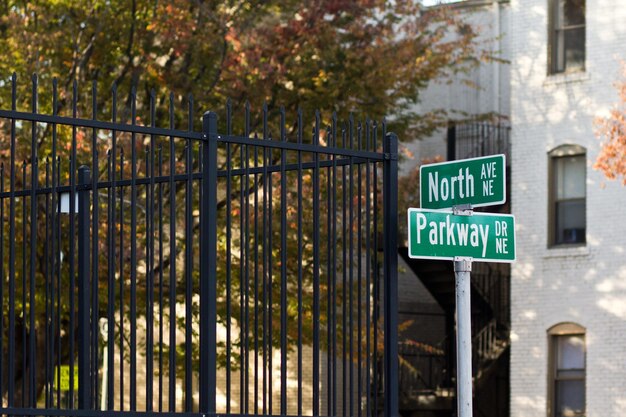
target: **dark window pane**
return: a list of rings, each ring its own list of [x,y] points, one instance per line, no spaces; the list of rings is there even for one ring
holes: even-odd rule
[[[564,49],[565,70],[583,69],[585,60],[585,27],[581,28],[564,30]]]
[[[562,0],[563,16],[563,25],[565,26],[585,24],[585,0]]]
[[[575,200],[573,201],[556,202],[556,243],[585,243],[585,200]]]
[[[556,413],[557,417],[579,416],[584,413],[585,401],[585,395],[584,380],[574,380],[572,381],[556,381]]]

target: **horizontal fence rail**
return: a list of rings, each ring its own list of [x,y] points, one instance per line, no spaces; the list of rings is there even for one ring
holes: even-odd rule
[[[386,132],[385,124],[369,120],[340,123],[335,115],[324,120],[319,112],[308,122],[301,111],[289,121],[284,110],[265,107],[255,114],[247,104],[238,120],[229,102],[222,113],[205,112],[200,129],[191,95],[178,110],[171,94],[167,110],[159,109],[153,91],[147,108],[138,108],[137,94],[131,90],[124,106],[113,87],[109,121],[100,120],[95,82],[91,89],[91,118],[78,117],[79,88],[74,82],[63,115],[59,114],[61,95],[54,81],[50,114],[40,114],[37,77],[33,77],[29,112],[18,108],[16,76],[3,88],[11,88],[11,109],[0,109],[0,302],[4,314],[0,324],[0,413],[10,415],[88,416],[157,414],[186,416],[203,414],[371,416],[397,413],[396,225],[388,219],[397,219],[397,137]],[[148,114],[143,124],[137,113]]]

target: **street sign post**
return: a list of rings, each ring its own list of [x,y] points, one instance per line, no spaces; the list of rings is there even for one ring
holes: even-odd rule
[[[421,209],[412,208],[408,209],[408,253],[411,258],[454,260],[456,305],[457,387],[457,408],[459,417],[472,417],[471,285],[470,280],[472,261],[515,262],[515,216],[504,214],[474,213],[472,207],[490,206],[506,203],[506,167],[504,154],[484,157],[426,165],[420,167],[420,191]]]
[[[420,169],[420,193],[421,207],[427,209],[441,209],[466,204],[470,204],[474,207],[488,206],[502,204],[506,201],[506,171],[505,156],[501,154],[491,156],[424,165]]]
[[[456,340],[457,350],[457,406],[459,417],[472,417],[472,368],[471,327],[471,291],[470,278],[472,261],[511,262],[515,261],[515,223],[514,216],[505,214],[475,213],[471,210],[461,210],[447,211],[409,208],[408,213],[408,253],[410,258],[439,259],[454,260],[455,282],[455,292],[457,312]]]
[[[477,213],[470,215],[456,215],[451,212],[409,208],[408,213],[408,253],[411,258],[438,259],[453,260],[457,257],[470,257],[476,261],[503,262],[507,263],[515,261],[515,223],[514,216],[505,214]]]

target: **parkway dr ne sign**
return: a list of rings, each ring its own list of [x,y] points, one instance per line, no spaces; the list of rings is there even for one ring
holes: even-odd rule
[[[505,156],[502,154],[490,156],[424,165],[420,169],[420,192],[421,208],[436,209],[449,208],[457,205],[470,204],[474,207],[478,207],[502,204],[506,201],[506,183]]]
[[[471,215],[456,215],[450,212],[435,210],[409,208],[408,213],[408,245],[410,258],[453,260],[457,257],[470,257],[477,261],[503,262],[507,263],[515,261],[515,225],[514,216],[505,214],[475,213]]]

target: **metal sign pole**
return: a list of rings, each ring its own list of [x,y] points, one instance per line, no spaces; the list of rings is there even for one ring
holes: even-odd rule
[[[470,276],[471,272],[472,258],[462,257],[456,257],[454,261],[456,302],[457,336],[456,340],[457,362],[457,408],[459,417],[472,417],[472,351],[471,328],[471,297]]]
[[[470,278],[472,261],[515,262],[515,218],[511,215],[481,213],[471,218],[462,216],[474,216],[473,207],[501,204],[506,201],[506,160],[504,154],[420,166],[420,196],[421,208],[408,208],[408,253],[410,258],[423,259],[447,259],[454,260],[456,308],[457,400],[457,417],[472,417],[472,350],[471,327],[471,283]],[[452,208],[452,213],[439,210]]]

